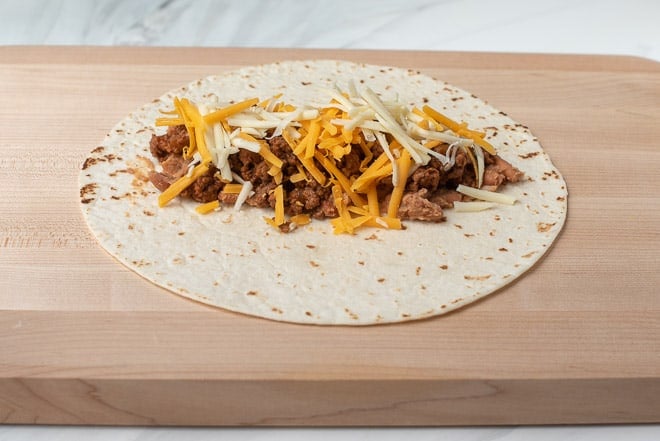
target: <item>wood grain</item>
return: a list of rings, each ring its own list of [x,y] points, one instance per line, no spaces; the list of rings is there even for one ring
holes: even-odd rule
[[[660,233],[658,122],[660,118],[660,68],[657,62],[627,57],[325,50],[0,47],[0,152],[0,388],[0,422],[56,424],[343,425],[531,424],[535,423],[660,422]],[[416,68],[477,94],[532,129],[565,177],[569,187],[569,215],[564,230],[548,255],[521,279],[480,302],[443,317],[413,323],[361,328],[308,326],[285,324],[225,312],[182,299],[142,280],[103,252],[89,234],[78,208],[77,172],[83,159],[113,124],[139,105],[193,79],[244,65],[278,60],[328,57]]]

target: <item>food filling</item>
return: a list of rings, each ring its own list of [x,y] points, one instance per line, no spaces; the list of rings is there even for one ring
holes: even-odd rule
[[[255,98],[214,108],[198,105],[186,99],[174,98],[174,108],[156,121],[156,125],[169,127],[164,135],[153,135],[149,149],[163,169],[150,173],[150,180],[160,192],[159,205],[163,207],[176,197],[198,201],[197,213],[206,214],[227,207],[239,209],[244,205],[274,209],[274,216],[264,218],[268,223],[286,233],[315,219],[330,218],[335,233],[354,233],[358,228],[368,227],[402,229],[402,220],[441,222],[445,220],[444,210],[455,206],[462,211],[477,211],[487,209],[497,203],[514,203],[512,198],[495,192],[505,184],[518,182],[524,174],[496,154],[495,148],[484,139],[485,135],[449,118],[429,106],[411,109],[397,101],[386,101],[368,88],[358,92],[351,83],[348,91],[330,90],[328,104],[322,107],[294,107],[276,96],[263,101]]]

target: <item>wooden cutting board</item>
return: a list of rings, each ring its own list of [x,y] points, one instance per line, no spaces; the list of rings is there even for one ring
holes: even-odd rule
[[[19,423],[206,425],[423,425],[660,422],[660,160],[660,64],[628,57],[313,50],[0,47],[0,377],[0,422]],[[415,68],[475,93],[531,128],[564,175],[569,187],[569,212],[566,226],[551,251],[521,279],[486,299],[447,316],[411,323],[357,328],[292,325],[244,316],[190,302],[148,283],[113,260],[95,242],[80,216],[77,174],[83,158],[124,115],[166,91],[197,78],[249,64],[303,58],[335,58]]]

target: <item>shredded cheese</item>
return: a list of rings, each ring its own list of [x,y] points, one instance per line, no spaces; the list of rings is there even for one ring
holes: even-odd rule
[[[240,184],[228,183],[227,185],[226,183],[222,190],[222,193],[227,194],[238,194],[240,193],[242,189],[244,184]]]
[[[500,204],[513,205],[517,200],[512,196],[481,189],[476,188],[467,186],[460,184],[456,190],[461,193],[473,198],[488,202],[492,202]]]
[[[265,221],[279,229],[286,224],[291,228],[309,223],[311,218],[306,214],[286,217],[284,185],[315,181],[323,187],[331,186],[333,200],[339,216],[331,221],[335,234],[345,233],[352,234],[360,227],[403,229],[398,213],[409,175],[418,167],[427,164],[432,157],[440,161],[446,171],[454,166],[457,152],[463,149],[473,167],[478,188],[459,186],[458,191],[479,201],[454,203],[455,211],[478,211],[490,208],[494,203],[513,204],[516,198],[481,189],[485,167],[484,151],[495,155],[495,149],[484,139],[485,133],[468,128],[467,123],[455,121],[427,105],[410,109],[397,100],[386,100],[367,87],[359,89],[350,81],[347,92],[335,88],[327,92],[332,99],[323,107],[295,106],[280,100],[281,94],[262,101],[255,97],[219,108],[196,104],[185,98],[173,98],[173,110],[161,111],[165,116],[156,120],[156,126],[184,125],[189,135],[189,145],[185,147],[183,157],[192,160],[186,175],[171,184],[158,198],[159,206],[163,207],[214,166],[218,171],[215,176],[225,183],[222,193],[238,195],[233,209],[238,210],[253,193],[253,182],[244,180],[230,168],[229,157],[243,149],[259,154],[269,166],[268,173],[275,183],[275,216]],[[296,173],[288,172],[285,183],[284,161],[271,151],[267,138],[281,135],[298,160]],[[361,153],[359,174],[348,176],[342,172],[344,156],[351,154],[353,148]],[[381,202],[378,196],[378,185],[385,178],[392,178],[393,189],[385,215],[381,215]],[[204,214],[220,209],[220,201],[196,206],[197,213]],[[383,153],[374,158],[373,148],[382,147]],[[448,145],[444,150],[434,149],[443,144]]]
[[[399,180],[393,189],[388,207],[387,214],[388,218],[397,218],[398,209],[400,205],[402,198],[411,164],[411,158],[407,150],[404,150],[396,162],[396,166],[399,172]]]
[[[215,200],[208,203],[202,204],[196,207],[195,209],[197,213],[202,214],[207,214],[220,208],[220,204],[219,200]]]
[[[219,122],[228,118],[228,117],[247,109],[258,104],[259,102],[258,98],[253,98],[237,103],[233,104],[204,116],[204,122],[207,124],[213,124]]]
[[[277,226],[283,225],[285,221],[284,212],[284,194],[282,185],[278,185],[275,190],[274,193],[276,201],[275,204],[275,214],[274,221]]]
[[[483,139],[484,134],[466,129],[466,127],[460,124],[427,105],[423,106],[423,112],[425,113],[438,122],[446,126],[455,133],[460,136],[465,136],[473,141],[489,153],[495,156],[496,152],[494,147]]]

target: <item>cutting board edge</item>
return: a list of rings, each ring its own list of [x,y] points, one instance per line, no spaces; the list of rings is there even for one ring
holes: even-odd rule
[[[636,423],[660,422],[660,379],[640,379],[620,381],[607,380],[527,382],[523,380],[501,381],[417,381],[324,382],[314,381],[277,381],[253,382],[176,380],[139,382],[127,380],[63,380],[9,379],[0,380],[0,414],[8,424],[146,425],[243,426],[411,426],[555,424]]]
[[[300,48],[238,47],[197,47],[193,48],[154,46],[150,47],[117,46],[0,46],[0,67],[4,64],[136,64],[159,65],[177,64],[216,65],[212,60],[212,55],[226,54],[239,60],[238,65],[260,64],[287,59],[336,58],[373,63],[388,64],[419,68],[431,68],[449,62],[458,63],[455,67],[477,69],[530,69],[596,71],[602,70],[615,71],[660,72],[660,62],[635,55],[607,54],[578,54],[548,53],[412,50]],[[209,61],[200,64],[200,58]]]

